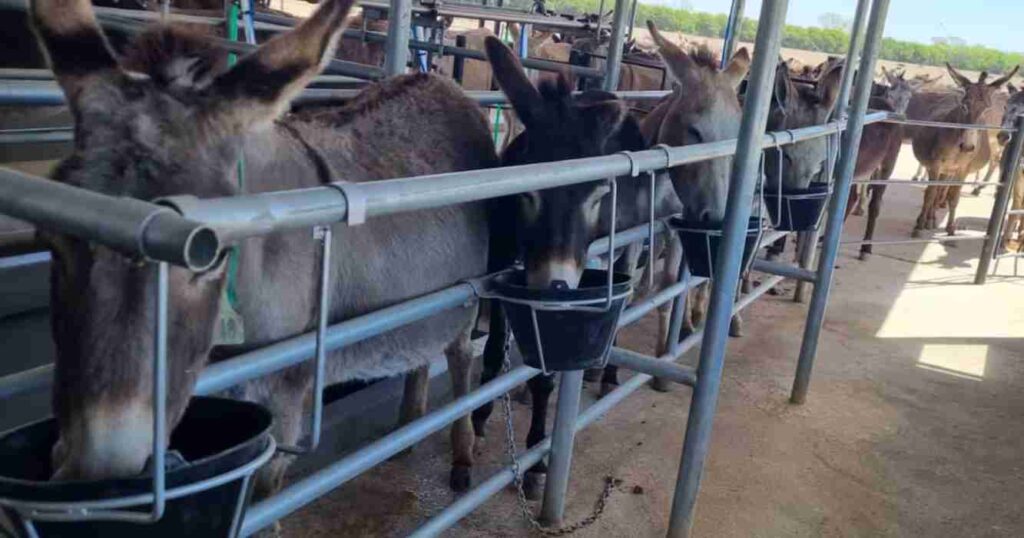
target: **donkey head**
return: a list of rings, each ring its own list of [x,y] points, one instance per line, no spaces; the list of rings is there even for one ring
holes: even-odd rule
[[[799,83],[792,80],[788,66],[783,61],[777,67],[773,97],[767,126],[769,131],[792,129],[824,124],[828,121],[838,97],[844,62],[825,62],[816,84]],[[782,151],[782,185],[787,188],[798,189],[806,188],[811,181],[822,175],[825,169],[828,148],[826,138],[818,138],[785,146]],[[769,148],[765,153],[767,182],[769,187],[778,187],[779,151]]]
[[[904,114],[914,93],[924,85],[924,81],[916,79],[908,80],[905,77],[905,71],[900,70],[896,73],[890,72],[884,66],[881,69],[887,85],[882,96],[889,100],[893,107],[895,113]]]
[[[1007,103],[1005,111],[1002,120],[1002,126],[1005,128],[1014,128],[1018,116],[1024,115],[1024,92],[1018,90],[1013,84],[1008,84],[1007,87],[1010,93],[1010,97]],[[999,143],[1004,145],[1009,141],[1010,133],[1005,131],[998,132],[998,139]]]
[[[946,67],[950,75],[956,83],[964,92],[959,104],[960,110],[960,119],[962,123],[971,124],[985,123],[983,117],[994,105],[993,98],[1000,88],[1010,80],[1018,71],[1019,66],[1015,67],[1011,72],[991,82],[987,82],[988,73],[984,72],[980,74],[977,82],[973,82],[947,63]],[[964,152],[973,152],[981,142],[980,137],[984,135],[980,130],[972,129],[960,130],[959,149]]]
[[[668,101],[658,107],[664,109],[653,113],[648,118],[655,122],[659,112],[664,112],[659,126],[645,125],[645,132],[653,142],[679,146],[731,139],[738,135],[742,112],[737,93],[737,88],[746,75],[750,61],[746,48],[738,51],[725,69],[719,69],[717,57],[704,47],[694,48],[688,53],[662,36],[653,23],[648,20],[648,27],[669,73],[679,85]],[[730,156],[672,168],[670,173],[674,187],[683,205],[683,213],[686,220],[718,222],[724,218],[731,161]]]
[[[515,55],[498,39],[489,36],[485,42],[487,55],[499,84],[526,130],[513,140],[503,155],[504,164],[517,165],[598,156],[625,150],[643,150],[643,139],[635,120],[628,116],[625,106],[611,94],[596,91],[586,92],[574,98],[564,77],[541,82],[539,89],[532,85]],[[525,193],[517,196],[516,225],[519,251],[525,258],[528,286],[545,288],[560,280],[571,288],[577,285],[585,265],[588,246],[610,225],[602,220],[602,214],[610,213],[610,204],[603,203],[610,188],[605,182],[598,181]]]
[[[180,32],[163,28],[142,38],[128,62],[114,57],[87,0],[33,0],[30,10],[34,26],[75,118],[75,151],[55,169],[54,180],[112,195],[149,199],[168,194],[187,193],[205,197],[234,193],[232,174],[247,133],[270,124],[287,106],[289,101],[318,71],[332,50],[353,0],[330,1],[291,33],[280,35],[227,71],[211,56],[200,53],[212,45],[191,45]],[[53,249],[52,288],[52,328],[57,348],[54,402],[61,437],[53,453],[55,477],[95,479],[139,473],[149,455],[152,440],[151,379],[156,270],[150,265],[137,264],[106,248],[75,238],[43,232]],[[199,275],[177,268],[170,269],[168,430],[178,422],[209,352],[226,265],[222,259]]]

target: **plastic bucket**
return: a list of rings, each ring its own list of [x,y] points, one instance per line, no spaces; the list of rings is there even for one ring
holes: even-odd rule
[[[187,463],[166,473],[167,498],[164,515],[157,522],[148,524],[114,521],[90,521],[56,522],[35,519],[30,522],[40,537],[94,537],[113,538],[142,536],[152,538],[197,536],[208,537],[231,537],[237,535],[251,492],[253,469],[223,484],[174,498],[174,489],[226,475],[258,460],[268,458],[272,441],[269,434],[273,416],[264,408],[254,403],[212,397],[195,397],[191,401],[181,421],[172,434],[169,449],[179,452]],[[74,503],[152,494],[152,481],[148,471],[138,477],[95,481],[48,481],[51,475],[50,452],[58,437],[56,419],[48,419],[10,431],[0,437],[0,504],[5,515],[23,536],[30,536],[20,513],[9,504],[16,502]],[[152,509],[149,501],[122,509],[147,513]]]
[[[778,190],[765,188],[764,198],[769,214],[776,230],[785,231],[806,231],[816,229],[818,225],[829,194],[829,186],[824,184],[812,184],[806,189],[782,189],[780,198]]]
[[[669,221],[669,226],[677,232],[681,240],[687,264],[692,275],[708,278],[712,278],[714,265],[721,240],[722,232],[721,223],[709,224],[705,222],[697,223],[685,221],[676,217]],[[761,229],[761,219],[757,217],[751,217],[748,225],[742,263],[744,270],[749,267],[754,255],[756,246]]]
[[[616,332],[619,318],[631,291],[631,277],[618,272],[613,275],[612,298],[610,308],[604,309],[607,304],[607,271],[589,269],[584,271],[578,287],[574,289],[562,288],[541,289],[525,287],[525,272],[517,271],[500,275],[493,280],[493,291],[500,299],[525,364],[547,371],[566,371],[603,367]],[[543,363],[537,344],[539,340],[543,356]],[[539,337],[534,324],[534,314]]]

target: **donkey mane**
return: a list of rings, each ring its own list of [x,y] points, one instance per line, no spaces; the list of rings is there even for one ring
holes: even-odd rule
[[[719,54],[714,51],[705,44],[695,44],[697,45],[692,45],[687,53],[696,64],[703,67],[711,68],[716,70],[720,67]]]

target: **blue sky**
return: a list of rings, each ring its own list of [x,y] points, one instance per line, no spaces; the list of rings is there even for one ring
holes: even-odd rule
[[[891,0],[885,33],[887,37],[927,43],[935,36],[957,36],[972,44],[979,44],[1007,51],[1024,52],[1024,0]],[[787,23],[804,26],[818,26],[818,18],[822,13],[833,12],[852,17],[856,6],[856,0],[790,0]],[[699,11],[727,13],[731,4],[730,0],[642,0],[640,2],[673,6],[688,5]],[[757,19],[761,0],[746,0],[746,17]]]

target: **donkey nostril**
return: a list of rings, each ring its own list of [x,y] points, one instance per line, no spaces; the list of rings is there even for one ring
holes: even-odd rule
[[[963,152],[971,152],[975,150],[975,145],[973,144],[969,144],[965,143],[960,145],[962,153]]]

